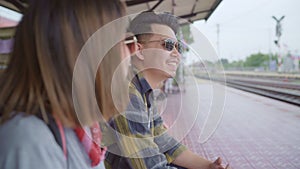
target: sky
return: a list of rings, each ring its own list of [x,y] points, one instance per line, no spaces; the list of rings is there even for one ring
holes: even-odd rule
[[[282,27],[282,35],[280,40],[281,46],[280,51],[284,53],[288,51],[295,55],[300,55],[300,0],[223,0],[207,21],[197,21],[193,23],[193,27],[197,28],[211,43],[219,55],[219,58],[225,58],[231,61],[244,59],[252,54],[260,52],[265,53],[274,53],[278,52],[278,47],[273,43],[276,38],[275,31],[276,21],[271,17],[274,16],[279,19],[283,15],[286,17],[281,21]],[[217,44],[218,39],[217,36],[217,24],[219,24],[219,47]],[[197,36],[196,41],[192,46],[197,47]]]

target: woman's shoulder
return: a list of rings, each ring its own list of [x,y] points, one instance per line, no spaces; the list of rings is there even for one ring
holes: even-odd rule
[[[0,166],[6,166],[3,168],[19,168],[16,166],[23,166],[20,168],[40,168],[42,165],[45,168],[50,168],[61,167],[65,165],[64,156],[61,149],[56,142],[52,133],[48,127],[45,122],[35,116],[26,116],[22,114],[18,114],[0,126],[0,153],[1,151],[0,160]],[[15,158],[18,159],[17,162],[13,162]]]
[[[29,115],[25,116],[24,114],[18,114],[0,126],[0,134],[1,138],[6,138],[5,140],[1,139],[0,142],[4,141],[9,142],[15,142],[13,141],[20,142],[21,139],[22,141],[23,146],[27,142],[44,143],[42,142],[46,140],[51,141],[51,139],[54,139],[52,134],[45,122],[33,115]]]

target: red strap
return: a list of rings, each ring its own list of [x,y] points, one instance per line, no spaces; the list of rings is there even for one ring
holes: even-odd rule
[[[103,149],[100,147],[102,135],[100,128],[98,123],[96,123],[91,127],[90,128],[92,136],[92,139],[86,134],[83,128],[79,127],[75,128],[74,130],[81,143],[82,143],[86,151],[90,158],[92,167],[97,166],[100,162],[100,161],[104,160],[104,156],[106,151],[106,148],[103,148]]]

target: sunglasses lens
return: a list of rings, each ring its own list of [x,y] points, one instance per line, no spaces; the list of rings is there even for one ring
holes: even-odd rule
[[[183,47],[184,49],[182,42],[178,42],[178,48],[177,49],[179,53],[182,53],[183,51]]]
[[[173,39],[166,39],[165,41],[165,45],[164,43],[166,50],[171,51],[174,49],[174,46],[178,52],[181,53],[183,52],[183,46],[181,42],[174,41]]]
[[[171,51],[173,50],[175,43],[174,41],[170,39],[166,39],[165,42],[165,46],[166,50]]]

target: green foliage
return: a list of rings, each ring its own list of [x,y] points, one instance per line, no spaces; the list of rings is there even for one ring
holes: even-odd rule
[[[269,63],[270,59],[272,60],[276,60],[276,62],[278,62],[277,60],[278,56],[274,54],[269,55],[269,54],[258,53],[248,56],[245,60],[245,61],[242,60],[230,62],[226,59],[222,58],[220,61],[225,69],[232,68],[236,68],[259,67],[263,67],[267,68]]]
[[[278,55],[276,54],[271,54],[271,60],[276,60],[276,63],[278,63]]]
[[[260,53],[256,53],[258,54],[253,54],[246,58],[246,60],[244,64],[245,67],[258,67],[265,66],[265,63],[269,61],[269,55],[264,54]]]
[[[244,67],[244,61],[242,60],[238,60],[240,61],[232,61],[234,62],[230,63],[230,67],[238,67],[239,68]]]
[[[244,62],[242,60],[230,62],[226,59],[222,58],[221,60],[220,58],[220,63],[223,65],[224,69],[231,68],[242,68],[244,64]]]
[[[190,30],[190,25],[188,24],[181,26],[181,29],[183,36],[184,41],[188,44],[190,44],[194,42],[194,40]]]
[[[224,65],[228,65],[229,63],[228,59],[226,59],[223,58],[219,61]]]

